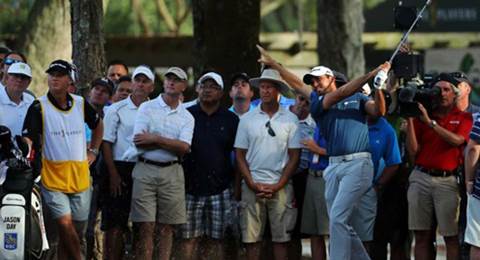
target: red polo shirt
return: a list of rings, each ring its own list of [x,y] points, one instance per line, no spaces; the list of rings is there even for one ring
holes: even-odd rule
[[[465,145],[469,138],[469,134],[471,130],[473,122],[471,113],[463,112],[456,108],[454,108],[448,115],[442,118],[433,118],[438,124],[449,131],[464,137],[466,142],[462,145],[456,147],[449,144],[445,141],[428,125],[417,119],[414,120],[414,127],[419,149],[415,162],[418,165],[429,169],[446,170],[448,171],[456,169],[463,160],[463,152]]]

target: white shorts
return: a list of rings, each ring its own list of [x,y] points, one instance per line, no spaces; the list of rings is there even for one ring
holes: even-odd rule
[[[467,225],[465,233],[465,242],[471,245],[476,247],[480,247],[480,200],[476,198],[471,195],[468,195],[467,212]]]

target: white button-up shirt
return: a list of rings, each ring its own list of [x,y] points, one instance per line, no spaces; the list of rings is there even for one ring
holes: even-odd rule
[[[128,148],[132,145],[134,126],[138,109],[138,108],[133,102],[130,95],[129,97],[125,99],[113,104],[108,108],[104,118],[104,133],[103,140],[112,143],[113,155],[113,160],[120,161],[135,161],[124,156],[124,155]]]
[[[18,105],[10,99],[6,91],[6,87],[0,87],[0,124],[7,126],[10,130],[13,136],[17,135],[21,135],[22,130],[25,117],[28,109],[35,99],[33,96],[24,92],[22,96],[22,100]]]
[[[138,111],[134,129],[134,135],[145,131],[149,133],[157,134],[163,137],[182,141],[190,145],[192,140],[194,125],[194,117],[180,104],[174,109],[165,103],[161,95],[156,98],[156,99],[142,103]],[[177,160],[177,155],[170,151],[162,149],[148,150],[143,150],[139,149],[140,155],[149,160],[160,162],[165,162]]]
[[[281,106],[271,119],[268,114],[261,110],[261,105],[241,117],[237,132],[234,148],[247,149],[246,157],[252,177],[255,182],[274,184],[278,182],[282,174],[283,169],[288,161],[288,149],[295,149],[302,148],[301,143],[300,131],[298,131],[298,118],[292,113]],[[275,136],[271,136],[268,132],[268,128],[265,124],[270,121],[270,128],[274,131]]]

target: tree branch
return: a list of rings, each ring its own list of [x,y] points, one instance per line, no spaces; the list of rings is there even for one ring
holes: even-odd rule
[[[184,16],[185,13],[187,8],[186,9],[187,4],[186,4],[185,0],[176,0],[176,19],[177,25],[179,24],[178,22],[180,17]]]
[[[143,33],[144,36],[148,36],[152,35],[152,33],[147,23],[143,14],[143,10],[139,1],[140,0],[131,0],[131,2],[132,8],[136,16]]]
[[[285,4],[286,0],[277,0],[264,4],[262,4],[261,11],[261,18],[262,18],[278,9],[279,8],[283,5]]]
[[[177,24],[178,30],[184,22],[185,22],[188,17],[188,16],[190,13],[192,7],[190,6],[192,5],[187,5],[187,6],[183,14],[181,15],[183,16],[178,17],[176,22]]]
[[[165,2],[165,0],[156,0],[155,3],[157,14],[164,20],[168,30],[171,32],[177,32],[178,30],[177,24],[175,22]]]

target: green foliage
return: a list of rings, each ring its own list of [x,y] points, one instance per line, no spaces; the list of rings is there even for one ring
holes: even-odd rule
[[[316,16],[316,5],[318,0],[261,0],[262,5],[278,2],[278,7],[262,18],[262,31],[267,32],[272,32],[295,31],[299,29],[299,24],[300,18],[303,19],[303,30],[312,32],[316,30],[317,17]],[[145,34],[144,29],[140,24],[137,16],[132,7],[132,0],[109,0],[104,21],[104,30],[107,35],[128,36],[139,36]],[[26,21],[28,17],[28,13],[35,0],[0,0],[0,35],[11,34],[16,34],[20,32],[22,26]],[[158,35],[168,33],[168,29],[164,21],[158,13],[155,4],[155,0],[139,0],[139,4],[145,25],[153,35]],[[193,35],[193,24],[191,10],[185,22],[180,26],[179,35]],[[177,0],[166,0],[166,4],[172,16],[176,17]],[[365,9],[370,9],[387,0],[364,0],[364,5]],[[298,6],[301,2],[303,11],[301,17],[299,17]],[[187,5],[191,5],[191,0],[187,0]]]
[[[303,31],[316,31],[316,4],[317,0],[287,0],[276,9],[263,17],[261,22],[262,24],[262,31],[267,32],[277,32],[294,31],[299,30],[299,21],[303,19]],[[303,11],[300,18],[298,11],[299,5],[300,3]],[[271,1],[263,0],[262,2],[269,3],[282,0],[275,0]]]
[[[109,3],[104,21],[105,21],[105,31],[107,35],[130,35],[139,36],[143,34],[144,32],[132,7],[131,0],[110,0]],[[168,32],[168,29],[162,19],[157,12],[154,0],[140,0],[141,12],[148,28],[154,35],[156,35]],[[193,34],[193,21],[190,13],[186,21],[181,25],[179,33],[182,34]],[[166,3],[172,15],[176,14],[176,6],[173,0],[167,0]],[[186,2],[190,5],[190,0]]]
[[[475,60],[472,54],[471,53],[467,53],[462,59],[461,64],[460,62],[460,67],[459,69],[467,74],[471,72],[471,70],[473,67],[475,63]]]
[[[16,34],[20,32],[22,25],[26,22],[28,15],[30,9],[33,4],[34,0],[2,0],[0,3],[0,34]]]
[[[130,1],[116,0],[114,1],[110,1],[105,15],[104,24],[104,30],[107,34],[122,35],[135,34],[135,30],[139,30],[139,28],[134,28],[135,20],[134,14],[131,10],[131,6]]]

